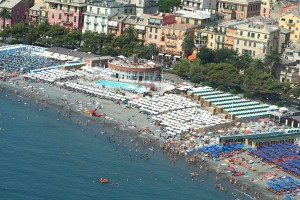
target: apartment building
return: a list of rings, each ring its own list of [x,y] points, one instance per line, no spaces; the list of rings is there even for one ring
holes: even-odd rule
[[[86,9],[86,4],[84,0],[42,0],[34,5],[30,10],[29,17],[29,22],[34,24],[43,21],[47,21],[51,25],[55,24],[59,24],[66,28],[70,29],[70,30],[75,28],[78,29],[83,29],[83,13]]]
[[[108,33],[108,24],[109,18],[119,13],[128,14],[135,14],[135,8],[136,8],[134,4],[126,4],[114,1],[105,1],[99,0],[101,1],[94,1],[88,4],[86,12],[84,12],[84,22],[83,32],[87,31],[91,31],[101,33]]]
[[[183,41],[186,34],[193,39],[194,35],[194,31],[197,26],[189,24],[183,23],[177,23],[174,15],[170,14],[168,15],[154,16],[150,16],[148,21],[148,25],[146,29],[146,37],[145,44],[151,43],[155,43],[162,53],[172,54],[178,56],[182,56],[183,53],[181,45]]]
[[[218,22],[222,22],[224,18],[224,15],[212,10],[200,11],[201,10],[192,11],[182,10],[178,10],[180,11],[175,11],[176,17],[176,21],[180,23],[184,23],[198,26],[203,25],[203,26],[208,25],[217,24]]]
[[[275,0],[261,0],[261,7],[260,14],[261,16],[270,17],[270,14],[273,9],[274,11],[274,5],[279,1]]]
[[[178,11],[179,10],[186,10],[190,11],[203,10],[207,10],[205,9],[212,10],[217,10],[217,0],[181,0],[181,4],[179,6],[175,7],[174,6],[174,10]]]
[[[286,29],[290,31],[290,40],[293,41],[299,41],[300,37],[300,12],[297,10],[293,10],[293,12],[291,13],[287,13],[281,17],[280,18],[279,22],[279,26]]]
[[[259,21],[257,17],[246,20],[234,20],[226,22],[220,23],[217,28],[204,31],[208,34],[207,37],[207,47],[213,49],[227,48],[236,50],[240,54],[244,54],[246,53],[254,57],[262,57],[273,50],[278,51],[280,32],[280,28],[274,25],[265,22]]]
[[[0,4],[0,9],[5,8],[9,10],[10,12],[11,17],[9,19],[5,19],[5,26],[12,26],[17,23],[22,22],[25,20],[25,5],[24,1],[20,0],[11,1],[9,0],[2,0]],[[2,24],[3,26],[3,20],[4,19],[0,18],[0,23],[1,29],[3,29]]]
[[[260,15],[261,5],[261,0],[218,0],[218,12],[225,14],[224,19],[226,21],[237,19],[244,19]]]

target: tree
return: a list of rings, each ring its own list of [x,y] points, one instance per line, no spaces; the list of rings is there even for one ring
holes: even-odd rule
[[[195,83],[199,83],[205,81],[207,77],[208,68],[205,65],[201,64],[201,60],[198,58],[190,62],[190,68],[189,73],[191,78],[191,82]]]
[[[22,38],[22,40],[25,34],[25,25],[22,21],[21,23],[18,23],[14,25],[11,27],[11,31],[12,37],[18,40]]]
[[[223,85],[227,88],[233,88],[237,87],[240,83],[240,76],[238,71],[232,64],[226,63],[221,63],[217,64],[210,64],[208,73],[207,74],[207,81],[214,83],[214,85]]]
[[[264,59],[264,62],[266,66],[269,66],[270,70],[274,76],[276,75],[276,71],[280,66],[282,62],[281,55],[276,51],[272,51],[269,53],[267,53]]]
[[[252,67],[256,69],[261,71],[266,72],[267,70],[265,67],[265,65],[262,59],[252,59],[252,62],[250,63],[250,67]]]
[[[173,11],[173,7],[176,6],[180,5],[181,1],[182,0],[160,0],[159,3],[159,10],[162,12],[170,12],[172,8]]]
[[[11,27],[8,26],[4,28],[0,33],[0,38],[1,36],[4,42],[10,35],[11,33]]]
[[[11,16],[11,12],[6,8],[2,8],[0,12],[0,17],[3,21],[2,27],[2,31],[5,27],[5,23],[7,18],[8,20]]]
[[[239,70],[245,70],[250,67],[250,66],[253,61],[252,57],[248,54],[247,53],[240,56],[237,58],[236,67]]]
[[[153,59],[153,57],[158,55],[159,51],[159,50],[156,45],[155,43],[149,43],[148,45],[144,47],[144,49],[143,54],[145,58],[149,59]]]
[[[174,69],[177,75],[184,78],[188,78],[189,76],[190,62],[189,60],[185,58],[186,59],[183,59],[175,65],[175,69]]]
[[[130,42],[132,42],[137,41],[138,35],[137,30],[131,25],[127,27],[124,32],[127,37],[129,38]]]
[[[197,58],[199,58],[200,59],[202,64],[210,63],[213,62],[214,56],[214,52],[213,50],[206,47],[201,47],[199,53],[197,54]]]
[[[192,35],[190,31],[188,31],[185,33],[184,40],[182,42],[181,46],[185,56],[187,57],[192,54],[195,47],[194,38],[193,39]]]
[[[81,31],[78,30],[74,30],[70,32],[64,37],[64,47],[74,49],[79,47],[81,42],[81,35],[82,37]]]

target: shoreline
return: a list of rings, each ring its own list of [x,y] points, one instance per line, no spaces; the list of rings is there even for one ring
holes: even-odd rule
[[[154,131],[159,128],[154,125],[150,125],[150,121],[145,114],[139,113],[139,109],[123,109],[122,110],[122,106],[115,104],[111,101],[102,99],[97,99],[102,102],[104,106],[104,109],[99,111],[110,111],[106,113],[108,118],[112,118],[113,120],[105,119],[101,118],[97,120],[97,118],[87,115],[82,112],[77,112],[73,110],[71,112],[72,116],[74,114],[82,117],[82,118],[87,120],[86,123],[90,120],[96,121],[102,123],[103,121],[103,126],[117,127],[121,131],[134,137],[142,139],[154,139],[154,137],[148,134],[144,135],[137,132],[138,129],[143,129],[148,126],[150,130]],[[30,85],[34,85],[35,89],[40,87],[45,88],[43,93],[39,94],[34,94],[36,93],[30,91],[31,97],[27,99],[33,102],[38,100],[42,102],[46,99],[48,104],[57,108],[61,108],[67,111],[70,107],[70,105],[64,104],[65,99],[61,99],[61,95],[68,94],[72,96],[70,100],[73,100],[73,96],[81,98],[83,100],[88,101],[89,97],[78,93],[74,93],[57,87],[56,86],[50,87],[41,83],[30,83],[26,82],[22,85],[14,85],[7,82],[0,81],[0,87],[3,88],[11,93],[15,93],[17,95],[23,95],[28,92],[23,86]],[[232,184],[229,184],[230,174],[223,173],[219,176],[224,183],[226,187],[230,186],[230,189],[237,190],[240,192],[245,192],[247,195],[244,196],[250,195],[247,193],[248,191],[253,200],[253,192],[257,191],[261,194],[259,199],[270,199],[275,198],[273,194],[260,185],[247,179],[247,181],[243,180],[243,177],[237,177],[237,186],[241,183],[245,184],[249,186],[247,191],[241,191],[235,188],[236,186]],[[215,161],[207,159],[204,165],[201,161],[191,164],[187,165],[195,167],[202,163],[203,167],[202,172],[207,171],[207,173],[216,173],[218,166],[225,162],[223,161]],[[129,124],[124,117],[124,115],[128,114],[132,116],[134,115],[138,115],[130,119],[137,127],[134,129],[130,129],[123,125]],[[162,146],[162,141],[155,141],[155,146]],[[180,156],[180,159],[184,159],[184,156]],[[117,108],[121,109],[119,112]],[[123,116],[121,112],[124,112]]]

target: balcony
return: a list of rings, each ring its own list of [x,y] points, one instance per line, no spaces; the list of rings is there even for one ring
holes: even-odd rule
[[[88,20],[86,20],[86,24],[90,24],[91,22]]]
[[[67,25],[72,25],[74,23],[66,20],[61,22],[64,24]]]
[[[175,35],[166,35],[167,38],[173,40],[177,40],[177,36]]]
[[[74,13],[75,12],[68,10],[70,11],[67,10],[63,10],[63,13],[66,14],[73,15]]]
[[[166,46],[172,48],[176,48],[176,44],[172,43],[166,43]]]
[[[93,24],[95,25],[98,25],[99,23],[95,21],[94,22]]]
[[[296,24],[293,22],[286,22],[288,26],[294,26]]]
[[[228,44],[233,45],[234,42],[232,41],[216,41],[216,43],[223,44]]]

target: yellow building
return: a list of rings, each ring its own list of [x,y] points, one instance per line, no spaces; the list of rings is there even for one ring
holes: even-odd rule
[[[300,16],[299,11],[293,11],[295,12],[291,13],[285,15],[280,18],[279,22],[279,26],[288,30],[291,31],[290,36],[290,40],[293,41],[299,41],[300,37]]]
[[[240,54],[244,54],[246,53],[254,57],[259,57],[263,56],[273,50],[276,51],[278,50],[280,30],[280,28],[276,26],[271,24],[267,24],[253,20],[249,20],[240,21],[234,20],[226,22],[220,23],[217,28],[210,28],[204,31],[207,35],[207,47],[213,49],[227,48],[236,50]]]

